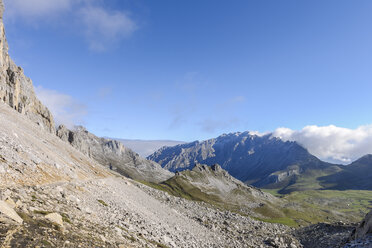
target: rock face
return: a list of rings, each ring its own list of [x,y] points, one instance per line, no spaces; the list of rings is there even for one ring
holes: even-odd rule
[[[321,161],[311,154],[304,148],[295,142],[283,142],[281,139],[272,137],[271,135],[259,136],[246,132],[242,133],[237,133],[225,134],[215,139],[212,139],[201,142],[198,141],[173,147],[164,147],[147,158],[159,163],[165,168],[174,172],[192,168],[194,164],[199,163],[208,165],[219,164],[234,177],[246,183],[261,187],[272,186],[284,187],[299,175],[310,169],[325,169],[333,165]]]
[[[12,108],[21,113],[26,115],[31,120],[50,132],[54,132],[55,128],[53,117],[49,110],[37,99],[33,88],[32,81],[24,75],[23,69],[15,64],[10,57],[8,53],[8,44],[6,39],[3,21],[3,14],[4,8],[2,0],[0,0],[0,101],[4,102]]]
[[[366,237],[368,235],[372,235],[372,211],[370,212],[369,212],[365,218],[355,230],[351,236],[350,239],[351,240],[361,239]]]
[[[62,125],[58,127],[56,132],[57,136],[69,143],[78,150],[92,158],[101,164],[111,169],[116,171],[125,176],[139,180],[144,180],[150,182],[159,182],[164,181],[173,176],[174,174],[164,169],[158,164],[140,157],[138,154],[127,148],[123,144],[118,141],[98,137],[90,133],[83,127],[78,127],[73,131],[69,130],[64,126]]]

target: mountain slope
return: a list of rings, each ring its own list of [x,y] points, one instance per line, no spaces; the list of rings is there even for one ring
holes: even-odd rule
[[[74,131],[69,130],[64,126],[60,125],[57,130],[57,136],[63,140],[70,143],[74,147],[83,153],[92,158],[102,165],[118,172],[123,175],[134,179],[147,181],[150,182],[159,182],[164,181],[173,176],[174,174],[164,169],[158,164],[152,161],[147,160],[139,156],[138,154],[127,148],[121,143],[117,141],[98,137],[90,133],[83,127],[76,127]]]
[[[367,155],[348,165],[343,167],[343,170],[337,173],[319,178],[323,187],[328,189],[343,190],[348,190],[352,189],[359,190],[372,190],[372,155]]]
[[[278,199],[269,194],[265,193],[258,189],[244,184],[230,175],[218,165],[209,166],[198,164],[191,170],[186,170],[178,173],[173,177],[161,184],[165,189],[170,190],[172,194],[185,197],[190,199],[209,202],[216,204],[229,205],[231,208],[248,210],[260,207],[262,204],[278,202]]]
[[[199,163],[210,165],[219,164],[233,176],[242,181],[255,186],[273,188],[284,188],[297,182],[298,178],[303,174],[312,174],[309,172],[314,170],[327,171],[331,173],[339,170],[337,166],[322,161],[312,155],[305,149],[295,142],[283,142],[280,138],[275,138],[270,135],[261,136],[253,135],[248,132],[238,133],[225,134],[215,139],[212,139],[201,142],[197,141],[172,147],[164,147],[147,158],[159,163],[165,168],[174,172],[192,168],[194,164]]]
[[[85,156],[66,143],[62,141],[52,133],[47,132],[31,121],[25,116],[20,114],[16,111],[3,103],[0,103],[0,185],[32,185],[77,179],[92,178],[109,175],[99,164]]]

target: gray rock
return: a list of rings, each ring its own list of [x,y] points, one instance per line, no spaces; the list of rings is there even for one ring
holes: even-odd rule
[[[193,168],[196,163],[206,164],[210,166],[214,164],[219,164],[233,176],[243,182],[259,187],[268,186],[272,187],[280,184],[280,188],[285,186],[298,175],[310,169],[332,169],[339,170],[337,166],[324,162],[312,155],[304,148],[295,142],[285,142],[278,138],[273,137],[269,134],[263,136],[259,136],[248,132],[238,132],[236,133],[224,134],[214,139],[206,140],[201,142],[197,141],[172,147],[164,147],[148,157],[148,159],[159,163],[162,167],[174,172]]]
[[[1,213],[12,220],[20,224],[24,222],[23,221],[22,219],[9,204],[3,201],[0,201],[0,213]]]
[[[57,213],[51,213],[49,214],[48,214],[44,217],[48,220],[60,226],[63,226],[63,220],[61,215]]]
[[[10,57],[8,51],[8,46],[2,17],[4,9],[2,0],[0,2],[0,77],[0,102],[4,102],[16,111],[23,114],[43,128],[51,132],[55,131],[54,120],[52,114],[37,98],[34,91],[32,82],[29,78],[25,76],[22,68],[17,66]]]
[[[368,213],[365,218],[356,229],[355,229],[350,238],[350,240],[353,240],[363,238],[367,236],[368,235],[372,235],[372,211]]]
[[[72,132],[62,125],[57,128],[56,134],[63,140],[70,143],[73,147],[97,161],[99,163],[125,176],[138,180],[143,180],[151,182],[159,182],[164,181],[173,176],[174,174],[164,169],[158,164],[155,162],[147,160],[141,157],[136,153],[126,147],[118,141],[98,137],[88,132],[84,127],[78,126]]]

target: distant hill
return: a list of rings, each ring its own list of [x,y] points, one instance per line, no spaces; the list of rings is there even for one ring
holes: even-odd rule
[[[327,189],[346,190],[354,189],[357,190],[372,190],[372,155],[367,155],[344,167],[343,166],[343,170],[337,173],[319,178],[323,187]]]
[[[173,195],[196,201],[203,201],[220,207],[245,213],[246,214],[265,217],[255,212],[263,206],[269,207],[273,211],[275,211],[273,205],[281,203],[281,201],[277,198],[256,188],[244,184],[230,175],[218,165],[209,166],[205,165],[197,164],[190,170],[185,170],[176,174],[176,175],[166,181],[159,184],[157,186]]]
[[[297,190],[318,189],[322,187],[316,180],[317,177],[329,175],[341,171],[340,166],[324,162],[312,155],[304,148],[296,142],[285,142],[278,138],[273,137],[269,134],[264,136],[260,136],[247,132],[239,133],[225,134],[213,139],[200,142],[196,141],[191,143],[183,144],[172,147],[164,147],[148,157],[148,159],[153,160],[172,172],[180,171],[193,168],[194,165],[198,163],[209,165],[218,164],[236,178],[246,183],[259,187],[266,188],[281,189],[282,193]]]
[[[180,141],[166,140],[141,140],[123,139],[111,138],[119,141],[129,148],[136,152],[143,157],[146,157],[150,155],[156,151],[164,146],[175,146],[180,144],[184,144],[185,142]]]

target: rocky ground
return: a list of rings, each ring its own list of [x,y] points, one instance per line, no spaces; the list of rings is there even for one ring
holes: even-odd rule
[[[100,179],[53,184],[42,186],[2,189],[1,194],[1,199],[14,209],[23,220],[23,224],[19,224],[2,214],[2,218],[0,222],[0,238],[4,247],[80,247],[125,247],[293,247],[302,247],[296,239],[290,234],[293,230],[285,226],[261,222],[229,212],[224,212],[211,208],[205,204],[185,200],[181,198],[177,198],[122,177],[118,176]],[[49,218],[53,214],[58,218]]]
[[[343,248],[354,248],[361,247],[368,248],[372,248],[372,235],[370,235],[366,237],[361,239],[354,240],[344,245]]]
[[[329,224],[322,223],[295,230],[293,235],[302,243],[304,247],[314,248],[318,248],[343,247],[346,242],[347,242],[350,235],[355,228],[355,225],[350,225],[340,222],[341,223]]]

